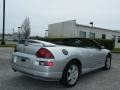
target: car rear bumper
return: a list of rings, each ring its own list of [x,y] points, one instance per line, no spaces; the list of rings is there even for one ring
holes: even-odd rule
[[[51,72],[43,72],[37,71],[24,67],[17,65],[12,63],[11,65],[13,70],[20,72],[28,76],[33,78],[38,79],[45,81],[57,81],[61,79],[62,73],[63,72],[55,72],[49,73]]]
[[[16,52],[17,53],[13,53],[11,60],[11,65],[14,71],[15,70],[19,72],[24,73],[24,74],[33,78],[42,79],[40,80],[49,81],[57,81],[61,79],[63,70],[62,66],[63,68],[63,62],[62,64],[60,60],[52,59],[48,59],[38,58],[34,55],[32,55],[24,53]],[[38,63],[41,61],[51,61],[55,64],[52,66],[43,66]],[[23,63],[23,59],[25,60]]]

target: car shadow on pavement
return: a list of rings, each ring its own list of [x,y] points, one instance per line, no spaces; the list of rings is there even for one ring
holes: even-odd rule
[[[12,78],[8,80],[6,84],[7,84],[12,87],[18,87],[15,89],[20,88],[22,88],[19,90],[25,90],[23,89],[27,90],[25,89],[34,90],[39,90],[37,89],[42,90],[49,90],[47,89],[51,90],[66,89],[68,89],[59,83],[59,82],[56,81],[52,82],[54,81],[50,82],[52,81],[46,82],[48,81],[43,81],[36,79],[31,78],[19,73],[16,73]],[[96,79],[97,76],[99,81],[100,78],[104,78],[99,76],[102,75],[100,76],[104,76],[101,74],[104,74],[108,72],[110,72],[108,71],[110,70],[106,71],[102,69],[101,69],[94,71],[83,75],[80,77],[78,82],[76,86],[72,88],[83,86],[81,85],[85,84],[86,84],[86,85],[91,83],[94,79]]]

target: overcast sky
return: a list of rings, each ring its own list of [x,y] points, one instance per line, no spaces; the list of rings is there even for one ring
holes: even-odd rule
[[[47,30],[48,28],[48,24],[69,20],[77,20],[77,23],[87,25],[89,25],[89,22],[92,21],[94,22],[94,26],[111,29],[118,30],[120,30],[120,0],[6,0],[6,33],[12,33],[12,29],[14,28],[16,32],[17,31],[17,27],[20,26],[25,18],[25,17],[29,17],[30,18],[31,26],[31,35],[35,35],[44,36],[46,28]],[[0,0],[0,34],[2,31],[2,1],[4,0]]]

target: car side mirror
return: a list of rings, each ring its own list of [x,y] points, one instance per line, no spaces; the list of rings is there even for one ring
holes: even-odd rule
[[[105,49],[105,47],[103,46],[101,46],[101,49]]]

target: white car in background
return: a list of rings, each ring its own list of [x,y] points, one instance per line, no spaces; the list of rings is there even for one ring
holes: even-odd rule
[[[18,44],[15,49],[15,51],[12,56],[11,63],[12,69],[19,72],[24,73],[24,74],[33,78],[36,78],[47,81],[52,81],[57,80],[62,82],[62,84],[63,84],[70,87],[75,85],[77,82],[79,78],[79,76],[86,73],[103,67],[105,69],[110,69],[111,65],[111,52],[108,50],[103,48],[97,43],[92,40],[88,39],[72,38],[70,39],[65,39],[62,41],[60,41],[55,44],[47,42],[36,40],[28,40],[23,44]]]

